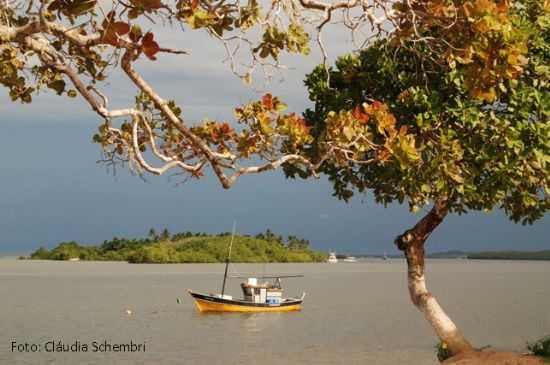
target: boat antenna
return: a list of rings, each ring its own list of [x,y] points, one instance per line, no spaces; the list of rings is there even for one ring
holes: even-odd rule
[[[222,290],[221,294],[223,298],[225,290],[227,276],[230,259],[234,237],[236,229],[236,221],[233,222],[233,227],[232,234],[228,251],[228,254],[226,259],[226,263],[223,281],[222,286]]]

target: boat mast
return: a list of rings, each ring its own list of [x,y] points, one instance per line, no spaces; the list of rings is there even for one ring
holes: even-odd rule
[[[223,298],[225,290],[227,276],[231,253],[236,227],[236,221],[234,221],[231,239],[226,260],[226,263],[224,275],[222,286],[222,290],[221,294]]]

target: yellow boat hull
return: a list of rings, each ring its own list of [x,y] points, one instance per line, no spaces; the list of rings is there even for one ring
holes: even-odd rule
[[[262,307],[258,307],[238,305],[222,303],[215,303],[199,299],[195,299],[195,303],[197,307],[200,312],[209,312],[207,311],[216,312],[276,312],[297,311],[301,310],[301,304],[298,304],[286,306]]]
[[[301,310],[302,299],[291,300],[290,302],[282,303],[279,305],[264,305],[252,303],[248,303],[241,301],[221,299],[213,296],[196,293],[190,292],[190,293],[194,299],[197,309],[201,312],[282,312],[297,311]]]

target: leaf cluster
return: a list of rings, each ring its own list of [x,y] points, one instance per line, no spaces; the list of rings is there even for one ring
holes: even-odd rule
[[[548,360],[550,360],[550,335],[544,337],[533,343],[529,343],[527,347],[529,351],[531,351],[534,355],[542,357]]]

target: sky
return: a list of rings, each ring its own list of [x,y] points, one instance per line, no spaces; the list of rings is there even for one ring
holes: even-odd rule
[[[278,234],[299,236],[310,240],[313,248],[345,254],[395,254],[393,239],[420,219],[423,212],[409,213],[408,206],[392,205],[385,207],[375,204],[372,194],[356,195],[349,204],[332,197],[331,184],[324,178],[308,180],[286,180],[280,171],[242,177],[232,189],[224,190],[210,172],[201,180],[182,181],[173,176],[148,176],[142,179],[121,166],[114,172],[98,162],[101,149],[90,141],[101,121],[81,99],[69,99],[46,93],[38,95],[31,105],[12,104],[5,89],[0,90],[0,254],[28,253],[40,246],[52,247],[61,241],[74,240],[87,244],[95,244],[112,237],[144,237],[152,226],[158,231],[166,227],[170,232],[191,231],[217,233],[231,230],[234,220],[239,234],[255,234],[270,229]],[[268,89],[288,103],[291,111],[301,112],[310,105],[302,79],[321,60],[316,48],[309,57],[286,57],[283,62],[291,68],[264,88],[260,81],[251,89],[229,72],[221,46],[202,33],[170,29],[155,31],[162,46],[191,49],[191,56],[160,55],[158,62],[138,61],[137,68],[165,99],[175,99],[182,108],[185,120],[196,123],[205,117],[232,122],[233,108],[256,98]],[[432,252],[449,250],[550,249],[550,219],[546,216],[531,226],[515,225],[497,210],[490,214],[476,213],[449,216],[428,241],[428,250]],[[115,73],[104,90],[109,96],[112,109],[132,105],[135,89],[122,77]],[[332,58],[353,48],[346,35],[334,28],[327,33],[326,43]]]

